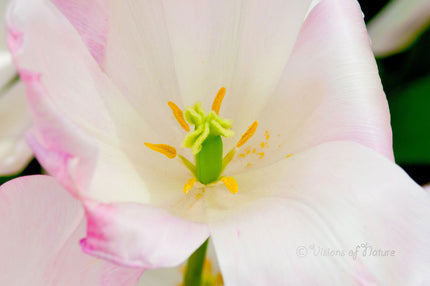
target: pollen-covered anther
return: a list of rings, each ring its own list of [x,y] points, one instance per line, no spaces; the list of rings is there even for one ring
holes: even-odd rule
[[[221,87],[218,92],[213,102],[211,109],[212,110],[218,115],[220,110],[221,105],[226,92],[226,91],[225,87]]]
[[[172,159],[176,157],[177,153],[175,148],[169,145],[164,144],[160,144],[144,143],[145,146],[152,150],[160,153],[164,155],[170,159]]]
[[[232,177],[222,177],[221,180],[229,191],[233,194],[235,194],[237,193],[239,188],[236,180]]]
[[[238,148],[242,147],[255,133],[257,129],[258,125],[258,121],[254,121],[251,126],[249,126],[248,130],[243,134],[236,146]]]
[[[191,188],[195,185],[196,181],[196,179],[194,178],[192,178],[188,180],[184,187],[184,193],[188,193]]]
[[[182,111],[176,104],[171,101],[169,101],[168,104],[172,111],[174,116],[180,125],[185,131],[189,132],[190,130],[190,128],[187,122],[185,121],[183,112]]]

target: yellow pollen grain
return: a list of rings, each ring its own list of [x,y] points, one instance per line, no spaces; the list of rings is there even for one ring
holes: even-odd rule
[[[189,132],[190,130],[190,128],[187,122],[185,121],[184,116],[182,111],[176,104],[171,101],[169,101],[168,104],[169,106],[172,110],[174,116],[180,125],[185,131]]]
[[[236,194],[238,191],[238,185],[236,181],[233,177],[222,177],[221,180],[229,191],[233,194]]]
[[[265,142],[263,142],[259,145],[263,148],[265,147]]]
[[[243,134],[236,146],[238,148],[242,147],[254,134],[258,126],[258,121],[256,121],[250,126],[249,126],[248,130]]]
[[[256,153],[256,149],[254,148],[253,147],[252,153]]]
[[[240,156],[238,157],[243,157],[243,159],[246,155],[243,153],[238,155]]]
[[[169,145],[161,144],[144,143],[145,146],[152,150],[160,153],[166,156],[170,159],[172,159],[176,157],[177,153],[175,148]]]
[[[294,155],[292,154],[287,155],[285,158],[288,158]]]
[[[213,102],[211,109],[212,110],[217,114],[219,114],[219,112],[223,99],[225,95],[226,91],[225,87],[221,87],[218,92]]]
[[[191,188],[193,187],[196,182],[196,179],[194,178],[192,178],[188,180],[184,187],[184,193],[188,193]]]
[[[248,167],[253,166],[251,165],[253,164],[249,163],[245,166]]]
[[[247,149],[246,151],[246,155],[248,155],[250,153],[250,149]]]
[[[261,153],[257,153],[260,155],[259,159],[262,159],[264,157],[265,153],[263,152],[259,152]]]
[[[266,140],[267,140],[271,137],[270,136],[268,133],[266,136]]]

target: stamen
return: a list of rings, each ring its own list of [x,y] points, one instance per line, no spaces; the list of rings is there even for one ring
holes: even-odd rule
[[[171,101],[169,101],[168,104],[169,106],[172,110],[173,114],[180,125],[185,131],[189,132],[190,130],[190,128],[186,121],[185,122],[184,116],[182,111],[176,104]]]
[[[194,178],[192,178],[188,180],[184,187],[184,193],[188,193],[191,188],[193,187],[196,182],[196,179]]]
[[[175,148],[169,145],[161,144],[144,143],[145,146],[154,151],[161,153],[171,159],[175,158],[177,153]]]
[[[239,141],[236,146],[238,148],[242,147],[254,134],[255,133],[258,126],[258,121],[256,121],[250,126],[249,126],[248,130],[244,133]]]
[[[221,180],[229,191],[233,194],[236,194],[238,191],[238,185],[236,181],[233,177],[222,177]]]
[[[223,99],[225,95],[226,91],[225,87],[221,87],[218,92],[216,96],[212,105],[211,111],[212,109],[218,116]]]

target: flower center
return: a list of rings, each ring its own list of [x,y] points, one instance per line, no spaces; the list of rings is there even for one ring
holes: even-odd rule
[[[232,124],[232,120],[224,119],[219,116],[219,111],[226,91],[223,86],[218,92],[212,105],[211,111],[206,113],[200,102],[186,108],[184,114],[180,108],[171,101],[168,104],[181,127],[188,132],[182,143],[182,147],[186,148],[190,148],[192,153],[195,157],[195,165],[193,164],[182,155],[178,155],[186,167],[190,170],[194,177],[188,180],[184,187],[184,192],[187,193],[194,185],[198,180],[201,184],[206,185],[220,181],[224,183],[228,190],[233,194],[238,192],[238,186],[236,180],[232,177],[225,177],[221,176],[224,169],[233,158],[237,149],[242,147],[254,134],[258,126],[258,122],[256,120],[241,137],[235,148],[234,148],[223,157],[223,144],[222,137],[228,138],[233,136],[234,132],[231,130]],[[160,144],[144,143],[147,147],[154,151],[162,153],[170,159],[176,158],[177,154],[176,149],[170,145]],[[194,130],[190,131],[188,123],[194,125]]]

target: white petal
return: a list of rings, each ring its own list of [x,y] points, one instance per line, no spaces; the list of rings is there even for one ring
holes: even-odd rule
[[[31,126],[32,122],[28,108],[25,95],[25,87],[21,82],[13,86],[4,94],[0,94],[0,175],[9,175],[14,174],[20,171],[26,166],[33,156],[32,152],[25,141],[25,131]]]
[[[154,173],[173,175],[165,178],[182,178],[182,182],[186,180],[187,170],[176,161],[167,164],[162,155],[156,153],[143,146],[144,142],[179,145],[181,138],[175,137],[156,125],[150,126],[144,121],[141,111],[136,110],[104,73],[81,39],[81,35],[51,2],[40,0],[30,2],[18,0],[13,2],[8,16],[9,34],[9,43],[21,74],[29,89],[29,100],[35,119],[35,129],[32,136],[32,147],[46,168],[60,180],[69,189],[79,187],[82,194],[104,202],[112,202],[121,197],[122,201],[146,202],[149,190],[142,184],[140,175],[157,178]],[[118,192],[118,184],[108,185],[107,176],[114,182],[128,183],[128,187],[122,186],[122,191]],[[170,181],[164,188],[168,191],[172,190]],[[176,124],[169,111],[168,120]],[[159,196],[158,189],[154,189],[154,197]],[[81,182],[70,182],[73,177]],[[118,168],[107,168],[114,165]],[[182,185],[177,192],[181,193]],[[158,113],[155,108],[152,113]]]
[[[427,285],[430,281],[426,270],[430,265],[430,198],[405,172],[388,160],[375,152],[354,143],[335,142],[324,144],[267,168],[237,177],[239,185],[243,187],[243,192],[259,192],[267,198],[242,209],[230,210],[238,213],[235,217],[211,223],[211,233],[226,285]],[[369,256],[369,248],[365,254],[366,244],[376,250],[382,249],[387,257],[377,253]],[[351,256],[358,247],[358,253],[355,259]],[[321,247],[329,254],[318,252]],[[339,252],[330,254],[330,250]]]
[[[7,50],[0,50],[0,89],[4,87],[7,83],[9,83],[12,78],[17,74],[15,67],[14,67],[12,62],[12,58],[10,54]]]
[[[372,47],[376,56],[381,57],[388,56],[403,51],[409,47],[430,24],[430,1],[426,0],[393,0],[374,18],[368,24],[368,28],[369,34],[372,40]]]
[[[308,16],[301,30],[295,46],[277,87],[259,115],[254,115],[259,121],[259,126],[254,136],[242,149],[236,166],[231,164],[225,173],[239,171],[250,164],[250,168],[271,163],[310,147],[328,141],[345,140],[357,142],[380,152],[393,159],[390,119],[387,101],[381,83],[360,8],[355,0],[324,0],[314,7]]]
[[[219,88],[223,86],[227,87],[226,105],[231,106],[222,114],[233,119],[240,126],[248,124],[248,116],[245,120],[240,112],[244,104],[251,109],[258,108],[258,101],[264,101],[266,95],[275,85],[286,62],[311,1],[281,1],[273,0],[264,2],[254,1],[189,1],[185,2],[159,1],[141,1],[129,0],[120,3],[113,0],[110,3],[111,14],[104,66],[106,71],[134,104],[150,122],[157,123],[159,115],[150,112],[150,108],[155,108],[163,115],[168,100],[173,100],[181,106],[194,104],[195,101],[202,101],[208,109]],[[157,124],[167,132],[171,132],[171,126],[164,126],[162,121]]]

